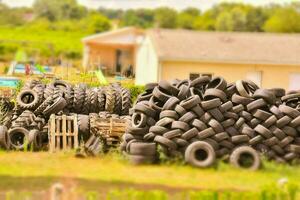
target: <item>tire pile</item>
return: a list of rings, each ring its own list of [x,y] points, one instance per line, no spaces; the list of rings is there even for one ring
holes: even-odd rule
[[[255,83],[245,80],[240,80],[229,84],[221,77],[216,77],[212,79],[208,77],[200,77],[194,80],[174,80],[170,82],[163,81],[146,85],[146,92],[140,95],[132,110],[132,120],[123,137],[124,141],[121,145],[121,149],[126,152],[133,163],[154,163],[157,159],[157,150],[158,145],[168,157],[174,157],[179,155],[183,157],[187,163],[197,167],[207,167],[213,165],[217,159],[229,159],[231,163],[237,166],[241,164],[239,160],[241,156],[250,155],[253,169],[258,168],[260,162],[257,152],[271,160],[290,163],[297,160],[300,154],[300,106],[299,102],[300,92],[294,91],[285,94],[285,90],[280,88],[268,89],[260,89]]]
[[[67,115],[78,114],[79,137],[86,141],[90,135],[89,124],[90,122],[89,113],[100,113],[99,116],[105,116],[109,114],[120,115],[128,115],[131,107],[131,98],[130,91],[116,83],[108,86],[96,88],[89,88],[84,84],[79,84],[74,86],[64,81],[56,80],[48,84],[44,84],[39,81],[34,80],[25,84],[21,91],[17,96],[16,103],[11,121],[0,128],[0,146],[6,149],[11,149],[24,150],[29,144],[36,150],[42,149],[48,142],[48,130],[47,123],[51,114],[65,114]],[[28,144],[24,144],[25,138]]]

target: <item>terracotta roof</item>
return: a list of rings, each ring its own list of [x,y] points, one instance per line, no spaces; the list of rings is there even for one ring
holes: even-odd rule
[[[206,32],[183,30],[151,29],[146,32],[148,33],[153,42],[160,60],[179,60],[200,61],[238,63],[249,63],[260,64],[264,63],[273,64],[300,64],[300,34],[284,34],[262,33],[245,33],[213,32]]]

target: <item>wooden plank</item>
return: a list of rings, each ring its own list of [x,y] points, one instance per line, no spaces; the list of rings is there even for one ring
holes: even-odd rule
[[[55,115],[51,115],[50,118],[50,125],[49,123],[50,127],[50,138],[49,136],[50,142],[50,151],[53,152],[55,151],[55,132],[56,134],[55,129]]]
[[[77,118],[77,114],[75,114],[73,119],[74,125],[74,137],[73,135],[74,139],[74,147],[76,150],[79,146],[78,137],[78,129]]]
[[[56,149],[59,150],[60,150],[61,146],[61,142],[60,144],[61,138],[60,140],[61,133],[60,126],[61,122],[60,124],[61,120],[57,118],[56,119]]]
[[[67,130],[66,124],[67,118],[66,120],[66,115],[62,115],[62,130],[63,144],[63,149],[64,151],[67,147],[67,137],[66,133],[67,135],[67,131],[66,128]]]

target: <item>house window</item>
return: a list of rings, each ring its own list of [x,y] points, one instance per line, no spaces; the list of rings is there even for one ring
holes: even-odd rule
[[[194,80],[199,77],[200,77],[200,74],[198,73],[190,73],[189,78],[190,80]]]
[[[200,74],[202,73],[190,73],[189,75],[189,79],[192,80],[196,79],[196,78],[204,76],[208,76],[208,77],[212,78],[213,74],[206,73]]]

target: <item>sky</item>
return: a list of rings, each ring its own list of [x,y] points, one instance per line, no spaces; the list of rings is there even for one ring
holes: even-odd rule
[[[285,3],[296,2],[296,0],[76,0],[81,4],[87,7],[96,9],[100,7],[116,9],[145,8],[154,8],[158,7],[165,6],[171,7],[175,9],[180,10],[184,9],[188,7],[195,7],[204,10],[211,8],[212,6],[221,2],[239,2],[256,5],[266,5],[272,3],[278,3],[283,4]],[[0,0],[0,2],[4,3],[12,7],[20,7],[24,6],[29,7],[32,5],[35,0]]]

